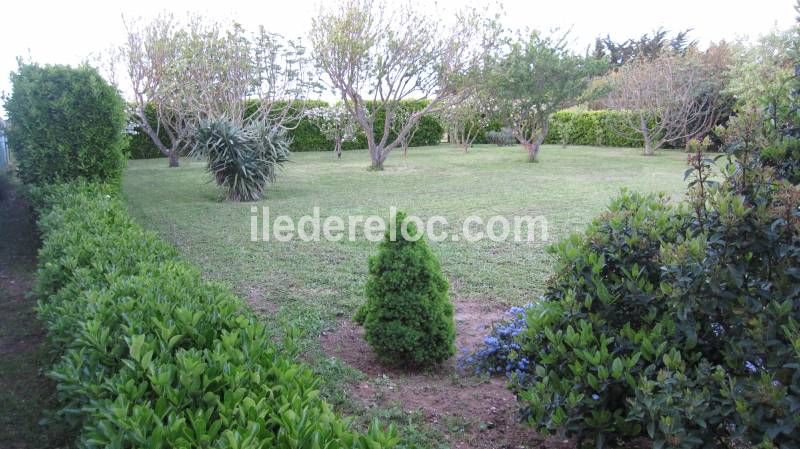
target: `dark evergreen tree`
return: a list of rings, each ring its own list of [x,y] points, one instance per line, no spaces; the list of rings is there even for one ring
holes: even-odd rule
[[[396,239],[388,230],[384,240],[380,245],[378,254],[369,258],[369,279],[366,286],[367,303],[357,312],[356,320],[364,325],[366,339],[381,360],[387,363],[420,366],[434,365],[447,359],[455,353],[455,329],[452,304],[448,293],[449,285],[442,272],[438,261],[412,222],[408,224],[407,241],[404,237],[400,227],[406,215],[399,212],[395,218]]]

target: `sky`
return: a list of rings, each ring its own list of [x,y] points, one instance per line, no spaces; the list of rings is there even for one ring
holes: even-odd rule
[[[209,16],[221,21],[234,20],[251,30],[263,25],[269,30],[290,37],[305,36],[311,27],[311,19],[323,5],[333,2],[318,0],[223,0],[119,0],[71,1],[9,0],[0,7],[0,92],[8,93],[10,89],[8,74],[16,68],[16,58],[20,56],[42,64],[78,64],[121,44],[124,38],[123,16],[132,19],[153,17],[166,10],[180,16],[190,12]],[[715,41],[759,36],[775,28],[787,28],[795,22],[794,0],[604,0],[502,0],[502,21],[506,27],[513,29],[531,28],[546,31],[553,29],[570,30],[573,47],[583,50],[594,42],[595,37],[609,35],[616,40],[625,40],[662,27],[669,30],[693,29],[690,36],[703,46]],[[464,4],[464,0],[439,0],[435,2],[417,0],[424,10],[445,18]],[[491,12],[497,9],[498,0],[475,1],[469,3]],[[0,116],[4,113],[0,101]]]

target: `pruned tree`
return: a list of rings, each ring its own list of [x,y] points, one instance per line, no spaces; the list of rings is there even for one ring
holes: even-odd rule
[[[721,87],[714,84],[716,74],[710,71],[697,54],[682,56],[674,54],[664,54],[654,59],[638,59],[627,64],[609,75],[610,92],[605,102],[610,108],[629,112],[619,122],[622,135],[629,135],[632,131],[640,135],[644,144],[644,155],[650,155],[667,143],[685,142],[693,138],[700,138],[714,126],[717,117],[715,104],[721,100]]]
[[[494,44],[498,29],[493,21],[483,18],[474,9],[458,13],[453,25],[446,26],[431,15],[416,10],[408,4],[390,7],[386,0],[345,0],[337,7],[320,13],[314,20],[311,35],[314,57],[347,109],[366,136],[373,169],[381,170],[388,155],[396,148],[401,146],[423,115],[434,113],[465,100],[478,80],[468,75],[478,67]],[[404,117],[398,114],[402,100],[413,97],[431,100],[424,107]]]
[[[170,167],[178,167],[180,155],[191,149],[193,137],[200,123],[210,119],[224,119],[242,128],[248,120],[268,121],[272,126],[285,127],[297,122],[297,111],[291,104],[314,87],[309,70],[310,65],[303,46],[260,28],[258,32],[250,34],[237,24],[224,25],[195,16],[181,22],[171,15],[162,15],[148,23],[126,22],[127,38],[121,53],[127,68],[134,99],[132,116],[137,128],[146,134],[163,154],[168,157]],[[257,100],[256,113],[247,111],[247,100]]]
[[[356,140],[356,126],[351,115],[342,104],[337,104],[332,106],[313,108],[307,111],[306,114],[325,137],[334,143],[334,147],[333,151],[337,158],[341,158],[343,142]]]
[[[467,152],[481,132],[489,125],[490,119],[486,96],[477,94],[472,96],[463,102],[452,106],[444,110],[440,113],[441,119],[445,125],[452,142],[461,147],[465,153]]]
[[[165,15],[142,27],[136,28],[127,25],[127,41],[123,49],[123,56],[127,64],[134,100],[132,115],[138,129],[145,133],[164,156],[169,157],[169,167],[178,167],[180,152],[189,148],[191,135],[194,130],[196,122],[188,105],[191,94],[188,84],[183,83],[180,67],[186,65],[184,61],[187,57],[182,50],[188,35],[181,29],[173,16]],[[146,111],[149,104],[155,111],[155,127],[148,119]]]
[[[522,144],[528,153],[529,161],[535,162],[549,128],[550,114],[574,105],[585,91],[590,78],[603,70],[604,66],[602,60],[574,54],[566,48],[566,36],[559,37],[543,36],[537,32],[533,32],[528,36],[510,41],[508,50],[494,62],[488,81],[495,113],[504,120],[518,142]]]

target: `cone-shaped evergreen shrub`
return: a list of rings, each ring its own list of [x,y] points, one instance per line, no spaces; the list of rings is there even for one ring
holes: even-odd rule
[[[388,363],[418,366],[432,365],[444,361],[454,354],[455,330],[452,305],[448,293],[449,285],[442,273],[439,263],[413,223],[408,223],[408,240],[404,239],[400,228],[406,214],[398,213],[394,219],[397,238],[392,239],[389,230],[376,255],[369,258],[369,279],[366,286],[367,303],[357,312],[356,319],[365,326],[365,338],[381,360]],[[419,237],[415,242],[413,236]]]

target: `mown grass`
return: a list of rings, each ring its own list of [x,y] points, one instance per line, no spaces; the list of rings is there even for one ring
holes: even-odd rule
[[[367,171],[369,159],[365,151],[349,151],[338,161],[329,153],[296,153],[262,202],[250,203],[222,202],[222,192],[210,182],[202,162],[184,160],[181,168],[169,169],[165,160],[131,161],[124,177],[123,194],[135,218],[176,245],[187,258],[201,267],[209,278],[227,281],[276,327],[292,329],[308,361],[327,379],[326,390],[333,400],[344,399],[342,385],[359,377],[360,372],[324,356],[318,347],[317,336],[335,326],[336,320],[350,316],[362,302],[368,257],[378,246],[361,238],[356,241],[322,242],[251,242],[251,207],[269,206],[271,216],[288,215],[296,220],[319,206],[323,220],[327,216],[371,215],[388,216],[390,205],[425,219],[434,215],[444,216],[455,233],[467,216],[543,216],[548,222],[548,242],[481,241],[477,243],[445,241],[431,244],[451,284],[452,296],[456,301],[482,301],[502,306],[531,302],[541,293],[552,266],[545,247],[572,232],[579,231],[606,206],[608,200],[623,188],[682,195],[686,154],[672,151],[645,158],[637,149],[544,146],[539,164],[526,163],[526,153],[517,147],[478,146],[466,154],[453,146],[412,148],[405,160],[399,152],[390,156],[384,172]]]

